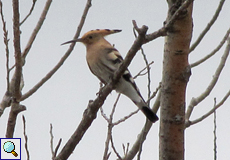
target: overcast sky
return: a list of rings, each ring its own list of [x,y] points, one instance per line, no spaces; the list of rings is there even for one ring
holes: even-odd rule
[[[62,139],[61,149],[80,122],[84,111],[90,99],[95,99],[99,88],[99,82],[97,78],[93,76],[88,68],[85,58],[85,46],[82,44],[77,44],[73,52],[58,72],[33,95],[21,103],[27,107],[27,110],[19,114],[15,130],[14,137],[22,138],[24,144],[22,125],[22,115],[25,115],[27,128],[26,132],[29,138],[29,148],[31,159],[35,160],[46,159],[51,159],[49,127],[51,122],[53,125],[53,132],[55,145],[61,137]],[[72,39],[76,30],[86,2],[82,0],[68,0],[64,1],[53,1],[45,22],[27,58],[23,72],[25,83],[23,94],[30,89],[42,78],[48,73],[64,54],[69,45],[60,46],[60,44]],[[135,0],[131,1],[111,0],[99,0],[93,1],[84,26],[82,30],[81,35],[90,30],[95,29],[122,29],[122,32],[106,37],[120,52],[124,57],[135,39],[132,30],[132,20],[135,20],[139,26],[146,25],[149,27],[148,33],[154,32],[162,26],[167,14],[167,5],[166,1]],[[213,115],[202,122],[186,129],[185,144],[185,158],[188,160],[209,160],[213,159]],[[93,123],[69,159],[76,160],[102,159],[107,131],[107,123],[98,112],[97,118]],[[219,43],[230,25],[229,17],[230,13],[230,2],[227,1],[216,23],[211,29],[200,45],[190,56],[189,60],[191,63],[203,57],[214,49]],[[206,89],[219,63],[224,50],[224,47],[214,56],[208,61],[192,70],[192,75],[188,84],[187,96],[186,100],[188,105],[192,97],[197,97]],[[230,129],[229,125],[230,117],[230,99],[217,111],[217,131],[218,159],[230,159],[229,149],[230,147]],[[119,153],[122,155],[122,144],[130,143],[132,145],[146,120],[142,113],[138,113],[126,122],[114,128],[113,134],[116,147]],[[215,96],[218,103],[230,88],[230,80],[229,71],[230,65],[229,59],[215,88],[208,98],[194,109],[191,119],[195,119],[201,116],[213,107],[213,100]],[[159,38],[143,46],[149,61],[154,61],[151,72],[151,86],[153,92],[157,86],[161,79],[164,38]],[[194,22],[193,41],[197,38],[199,34],[209,21],[214,13],[219,2],[216,0],[209,1],[195,1],[193,15]],[[159,121],[151,129],[144,145],[142,156],[142,160],[153,159],[158,159],[158,145]],[[23,51],[29,37],[35,26],[46,0],[39,0],[36,5],[33,13],[22,26],[21,45]],[[3,12],[7,23],[7,29],[9,29],[11,65],[14,63],[12,33],[12,8],[11,1],[3,1],[4,8]],[[3,43],[3,37],[0,41],[0,97],[3,97],[6,88],[5,51]],[[135,110],[136,106],[126,97],[122,96],[117,108],[115,116],[115,121]],[[145,64],[139,52],[132,62],[129,68],[133,75],[137,74],[140,70],[144,68]],[[112,92],[108,97],[103,107],[106,113],[109,114],[117,94],[116,92]],[[7,108],[0,119],[0,137],[4,137],[9,108]],[[23,19],[30,9],[31,3],[29,0],[20,1],[21,20]],[[146,100],[147,95],[146,77],[141,77],[135,80]],[[22,156],[24,160],[26,156],[24,150],[22,150]],[[115,159],[115,155],[111,154],[111,159]],[[3,35],[2,30],[0,30],[1,36]]]

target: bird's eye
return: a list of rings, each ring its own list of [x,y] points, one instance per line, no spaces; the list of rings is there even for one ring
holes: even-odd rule
[[[87,38],[91,39],[94,37],[90,36]]]

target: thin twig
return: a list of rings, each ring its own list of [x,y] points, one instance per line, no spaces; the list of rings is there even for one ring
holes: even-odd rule
[[[204,62],[214,55],[216,54],[214,53],[217,53],[227,40],[229,36],[230,32],[230,28],[229,28],[225,35],[219,44],[212,52],[196,62],[195,62],[190,65],[192,69],[194,67],[195,67]]]
[[[192,52],[199,44],[206,34],[210,29],[215,22],[219,15],[225,1],[226,0],[220,0],[220,1],[215,13],[210,21],[205,28],[201,33],[197,39],[191,46],[189,52]]]
[[[51,123],[50,125],[50,135],[51,139],[50,140],[50,144],[52,156],[52,160],[54,160],[56,156],[58,150],[61,144],[62,139],[60,138],[58,143],[54,151],[53,145],[54,147],[53,142],[54,137],[53,134],[53,127]]]
[[[145,55],[143,47],[140,48],[141,52],[141,53],[143,57],[144,61],[146,65],[147,73],[148,79],[147,77],[148,81],[147,86],[148,92],[147,96],[148,94],[148,100],[150,98],[151,92],[151,84],[150,69],[149,64],[146,54]],[[137,35],[135,31],[136,28],[138,33],[138,28],[136,24],[137,23],[134,23],[135,25],[133,29],[133,32],[136,39]],[[149,107],[149,100],[147,104]]]
[[[147,120],[145,125],[139,134],[139,137],[138,135],[137,139],[130,150],[127,153],[124,157],[123,160],[130,160],[134,159],[135,156],[138,152],[140,148],[140,147],[143,143],[144,142],[149,131],[152,126],[152,123],[148,121]],[[157,97],[153,107],[153,111],[156,112],[158,109],[160,105],[160,98],[161,96],[160,91]]]
[[[12,97],[11,97],[12,95],[10,91],[10,82],[9,75],[10,77],[9,61],[9,48],[8,43],[9,41],[8,36],[8,32],[6,28],[6,23],[4,19],[3,9],[3,5],[1,0],[0,1],[0,11],[2,24],[3,26],[4,40],[6,55],[6,73],[7,87],[7,91],[6,91],[0,104],[0,118],[3,113],[6,107],[9,107],[11,104]]]
[[[119,100],[120,96],[120,95],[119,93],[114,104],[109,118],[106,116],[102,109],[102,107],[99,109],[101,109],[101,113],[102,115],[106,120],[108,124],[107,137],[105,143],[105,148],[104,153],[103,160],[107,160],[109,155],[111,154],[109,153],[108,152],[109,148],[109,144],[111,140],[112,136],[112,130],[114,126],[113,121],[112,123],[113,119],[113,116],[115,112],[115,109]]]
[[[57,154],[57,153],[62,141],[62,138],[60,138],[54,152],[54,157],[52,158],[55,158]]]
[[[9,68],[9,71],[13,70],[15,67],[15,63],[13,66]]]
[[[52,133],[53,127],[51,123],[50,124],[50,144],[52,156],[52,160],[54,156],[53,142],[54,136],[53,135],[53,131]]]
[[[227,60],[229,54],[230,48],[230,36],[228,39],[226,48],[222,57],[221,56],[221,60],[218,67],[217,68],[212,80],[204,92],[199,96],[195,98],[192,98],[192,99],[189,105],[185,116],[185,120],[188,121],[185,123],[189,123],[189,119],[195,106],[196,106],[208,96],[213,89],[216,84],[225,65],[225,63]]]
[[[190,126],[200,122],[204,120],[206,118],[212,114],[220,107],[221,107],[228,98],[230,95],[230,90],[229,90],[220,102],[216,105],[209,111],[205,114],[201,116],[202,117],[196,119],[192,121],[186,122],[186,127],[190,127]]]
[[[52,0],[47,0],[44,8],[38,22],[37,23],[37,24],[32,33],[28,42],[27,43],[27,44],[22,54],[23,64],[24,66],[25,60],[25,59],[29,51],[30,50],[35,39],[42,26],[47,14],[51,4]],[[26,16],[28,16],[32,13],[34,5],[35,5],[36,1],[37,0],[33,0],[33,4],[29,14]],[[21,25],[28,17],[27,17],[19,24]]]
[[[113,106],[110,116],[110,123],[112,123],[113,119],[113,118],[117,104],[120,98],[121,94],[119,93]]]
[[[31,159],[30,158],[30,156],[28,148],[28,136],[26,134],[26,122],[25,117],[26,116],[22,115],[23,125],[23,133],[25,140],[25,148],[27,156],[27,160]]]
[[[33,0],[33,2],[30,10],[26,17],[24,18],[20,24],[21,26],[23,24],[32,13],[35,6],[35,4],[37,1],[38,0]]]
[[[148,91],[148,95],[147,93],[148,97],[147,99],[149,99],[151,94],[151,81],[150,68],[148,64],[148,60],[146,54],[144,52],[143,48],[141,48],[141,52],[143,56],[143,58],[145,62],[147,70],[147,75],[148,79],[147,77],[148,81],[147,85]],[[146,104],[149,106],[149,103]]]
[[[127,147],[126,148],[124,144],[122,144],[122,145],[124,156],[126,156],[129,150],[129,143],[127,143]]]
[[[120,124],[122,122],[123,122],[139,111],[139,109],[138,109],[135,111],[124,117],[116,122],[113,123],[113,118],[117,104],[119,100],[121,94],[118,94],[118,95],[114,104],[109,118],[107,117],[103,111],[102,106],[101,109],[100,108],[101,112],[101,113],[104,118],[108,123],[107,139],[106,140],[105,145],[105,149],[104,153],[103,160],[107,160],[108,156],[111,153],[108,153],[109,143],[111,140],[111,144],[114,150],[115,150],[115,148],[112,143],[112,130],[114,126]],[[119,155],[117,151],[113,151],[118,155]]]
[[[216,120],[217,122],[216,117],[216,109],[214,112],[214,132],[213,130],[214,138],[214,160],[217,160],[217,124]],[[216,104],[216,101],[215,102]]]
[[[109,124],[108,127],[107,133],[107,137],[105,143],[105,148],[103,158],[103,160],[108,160],[108,155],[111,153],[108,153],[110,140],[111,140],[112,133],[112,129],[113,125],[111,124]]]
[[[112,148],[115,153],[117,156],[119,160],[123,160],[122,159],[118,152],[117,151],[113,142],[112,133],[111,136],[111,140],[110,138]]]
[[[155,91],[155,92],[152,93],[152,94],[146,102],[149,103],[151,99],[153,99],[156,95],[161,87],[161,81],[158,86]]]
[[[111,142],[112,147],[114,151],[118,157],[119,159],[119,156],[121,160],[121,157],[120,157],[118,152],[116,150],[112,141],[112,130],[114,126],[119,124],[123,122],[139,111],[139,109],[137,109],[137,110],[122,118],[116,122],[113,123],[113,118],[117,104],[119,100],[121,94],[119,93],[114,104],[109,118],[107,117],[103,111],[102,107],[100,108],[101,112],[101,114],[108,123],[107,139],[106,140],[105,145],[105,149],[104,153],[103,160],[107,160],[108,159],[108,155],[110,155],[110,153],[108,153],[109,146],[109,142]]]
[[[115,125],[117,125],[125,121],[131,117],[132,116],[136,114],[137,112],[138,114],[139,109],[136,110],[132,112],[128,115],[118,120],[119,121],[112,123]]]
[[[143,135],[141,135],[140,138],[141,139],[139,148],[137,158],[137,160],[141,160],[141,155],[142,151],[143,143],[146,137]],[[147,120],[145,124],[146,125],[148,125]]]
[[[31,89],[26,93],[22,96],[21,101],[25,100],[27,98],[33,94],[45,83],[50,79],[63,64],[68,57],[70,55],[74,48],[75,44],[76,43],[72,43],[69,48],[64,55],[52,70],[43,78]],[[74,39],[77,39],[79,36],[84,23],[86,18],[86,16],[90,7],[91,7],[91,0],[88,0],[82,16],[81,19],[80,24],[79,22],[78,28],[75,34]]]
[[[110,121],[108,117],[106,115],[103,109],[103,107],[100,107],[100,111],[101,115],[107,122],[108,123],[110,123]]]
[[[9,74],[10,74],[9,65],[9,48],[8,41],[9,43],[8,34],[8,30],[6,28],[6,23],[4,19],[3,9],[3,5],[1,0],[0,1],[0,11],[3,28],[4,38],[5,49],[6,55],[6,72],[7,76],[6,74],[7,84],[7,92],[9,92],[10,88],[9,89],[10,85]]]
[[[142,73],[148,68],[146,67],[149,67],[155,62],[153,61],[149,63],[148,66],[146,66],[136,74],[133,78],[134,79],[135,79],[139,76],[145,75],[147,72],[146,73]]]

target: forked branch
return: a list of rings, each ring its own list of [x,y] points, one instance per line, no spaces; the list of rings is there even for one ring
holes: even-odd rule
[[[217,68],[212,80],[204,92],[199,96],[195,98],[192,98],[192,99],[189,105],[186,113],[185,118],[187,122],[185,123],[189,123],[189,119],[195,106],[196,106],[202,101],[210,94],[217,82],[224,67],[226,62],[229,55],[230,47],[230,36],[228,39],[226,48],[222,57],[221,56],[221,60],[218,67]]]
[[[205,114],[201,116],[202,117],[196,119],[192,121],[187,121],[186,125],[185,123],[186,127],[190,127],[190,126],[200,122],[202,121],[214,113],[217,109],[223,105],[225,101],[229,98],[230,94],[230,89],[223,98],[218,104],[215,103],[214,107],[209,111]]]
[[[201,64],[207,60],[218,52],[222,47],[227,40],[229,36],[230,32],[230,28],[229,28],[225,35],[217,47],[209,54],[199,60],[195,62],[190,65],[191,67],[192,68],[198,66],[200,64]]]
[[[64,55],[56,65],[50,72],[46,74],[46,76],[41,79],[37,84],[26,93],[22,96],[21,101],[22,101],[29,97],[33,94],[45,83],[50,79],[63,64],[65,61],[69,56],[73,50],[75,45],[75,43],[72,43],[69,48]],[[77,39],[79,36],[87,15],[88,11],[91,6],[91,0],[88,0],[82,16],[81,19],[80,24],[79,22],[78,28],[75,34],[74,39]],[[24,55],[26,55],[25,53]]]
[[[191,46],[189,52],[192,52],[199,44],[206,34],[210,29],[217,19],[220,13],[222,8],[225,1],[226,0],[220,0],[220,2],[217,8],[215,13],[210,21],[205,28],[201,33],[197,39]]]

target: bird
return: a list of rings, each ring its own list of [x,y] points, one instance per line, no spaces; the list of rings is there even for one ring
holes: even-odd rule
[[[70,43],[81,42],[86,46],[86,59],[90,70],[102,83],[106,85],[111,79],[116,71],[122,63],[123,59],[121,55],[116,48],[108,42],[105,38],[108,35],[120,32],[122,31],[118,29],[97,29],[95,30],[91,30],[84,34],[81,38],[68,41],[62,44],[62,45]],[[131,99],[150,121],[154,123],[158,120],[158,116],[149,108],[141,95],[139,90],[135,82],[128,69],[127,69],[121,77],[115,87],[115,90]]]

